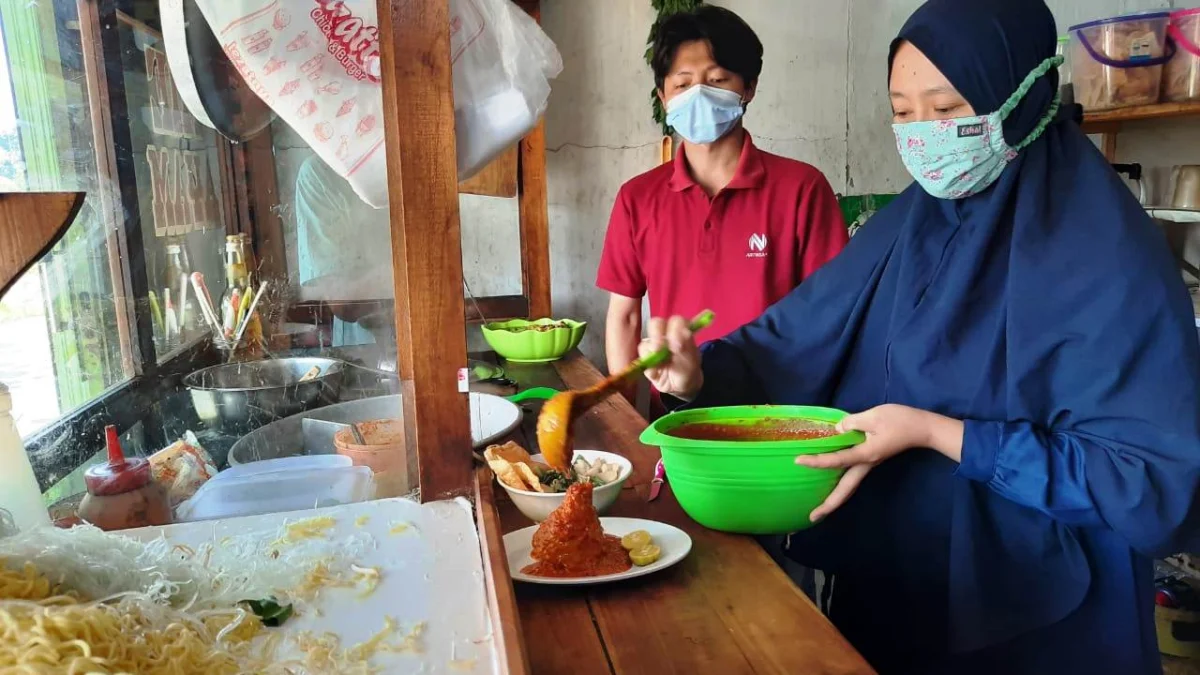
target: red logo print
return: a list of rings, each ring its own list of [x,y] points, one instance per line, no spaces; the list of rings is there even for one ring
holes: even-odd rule
[[[294,79],[284,84],[278,95],[282,97],[289,95],[297,90],[300,83],[298,79]]]
[[[332,136],[332,126],[327,122],[318,123],[314,128],[314,133],[319,140],[326,143]]]
[[[350,98],[343,101],[336,114],[337,117],[341,117],[351,112],[354,108],[356,104],[356,99]]]
[[[278,31],[284,29],[290,24],[291,18],[289,13],[285,9],[280,9],[275,12],[273,22],[273,28]]]
[[[263,69],[263,75],[269,75],[281,69],[285,64],[285,62],[277,58],[271,57]]]
[[[356,16],[347,8],[342,0],[315,0],[318,6],[310,12],[310,17],[329,41],[327,50],[345,69],[348,74],[358,80],[367,80],[374,83],[379,83],[378,65],[379,57],[378,30],[376,26],[365,23],[361,17]]]
[[[308,48],[312,46],[312,42],[306,31],[301,33],[293,40],[288,44],[287,49],[289,52],[293,52]]]
[[[266,29],[262,29],[241,39],[248,53],[257,54],[269,48],[273,40]]]
[[[332,95],[340,93],[342,87],[341,82],[334,80],[319,88],[319,92]]]
[[[313,114],[317,109],[317,104],[312,100],[308,100],[300,106],[297,113],[302,119]]]
[[[368,115],[360,120],[356,127],[356,134],[361,137],[371,132],[376,127],[376,119],[375,115]]]
[[[348,144],[349,140],[347,136],[342,136],[339,145],[335,154],[337,158],[344,159],[348,151]]]

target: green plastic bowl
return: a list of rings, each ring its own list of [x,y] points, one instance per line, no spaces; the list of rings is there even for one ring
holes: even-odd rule
[[[846,416],[845,412],[833,409],[801,406],[742,406],[681,411],[661,418],[643,432],[641,442],[661,447],[664,466],[673,492],[685,512],[700,524],[714,530],[753,535],[786,534],[811,527],[810,513],[829,496],[844,471],[837,469],[814,469],[795,465],[794,460],[797,455],[827,453],[854,446],[866,440],[861,432],[852,432],[814,440],[753,442],[693,440],[670,436],[669,431],[689,423],[708,422],[736,425],[752,425],[767,419],[796,419],[835,424]]]
[[[530,320],[516,319],[508,321],[489,323],[482,326],[482,332],[486,341],[497,354],[509,361],[519,363],[545,363],[557,360],[579,345],[583,338],[587,323],[565,319],[560,320],[546,319]],[[525,329],[531,326],[546,326],[560,323],[564,326],[547,330]]]

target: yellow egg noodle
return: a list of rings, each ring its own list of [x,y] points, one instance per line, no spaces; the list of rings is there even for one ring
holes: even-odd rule
[[[370,660],[379,653],[420,652],[421,623],[396,643],[387,641],[399,628],[390,617],[382,630],[365,643],[342,649],[337,635],[301,632],[290,639],[304,659],[277,659],[284,633],[264,627],[258,617],[238,605],[239,600],[272,596],[320,614],[314,603],[324,588],[357,588],[361,598],[374,590],[382,577],[378,568],[357,566],[352,560],[376,543],[366,533],[332,541],[327,536],[334,519],[326,517],[282,525],[276,539],[261,536],[227,537],[196,549],[172,544],[164,537],[145,543],[85,526],[67,530],[45,529],[0,540],[0,675],[109,674],[168,675],[258,673],[382,673]]]

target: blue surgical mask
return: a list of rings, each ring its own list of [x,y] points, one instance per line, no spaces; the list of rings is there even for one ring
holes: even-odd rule
[[[700,145],[712,143],[721,138],[734,128],[745,112],[741,95],[735,92],[702,84],[695,85],[667,102],[667,123],[672,127],[688,142]]]
[[[1057,117],[1061,99],[1056,96],[1049,110],[1031,134],[1015,147],[1009,146],[1004,136],[1003,123],[1022,100],[1038,79],[1063,62],[1063,57],[1054,57],[1044,62],[1030,74],[1018,89],[997,112],[987,115],[893,125],[899,151],[906,168],[929,195],[941,199],[962,199],[981,193],[995,182],[1020,151],[1040,137],[1048,125]]]

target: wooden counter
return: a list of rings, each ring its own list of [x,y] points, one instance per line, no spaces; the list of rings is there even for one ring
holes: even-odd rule
[[[647,422],[623,399],[616,397],[596,407],[577,422],[576,445],[582,449],[598,449],[621,454],[633,461],[634,473],[610,515],[656,520],[680,527],[692,537],[695,546],[686,560],[669,570],[628,582],[583,588],[515,584],[525,649],[534,673],[592,675],[651,673],[759,673],[819,675],[873,673],[872,669],[752,538],[718,533],[697,525],[681,509],[666,484],[656,502],[646,501],[659,450],[641,445],[637,439]],[[578,352],[550,366],[505,365],[508,375],[525,387],[584,388],[600,380],[600,373]],[[505,533],[531,525],[499,489],[495,493]],[[532,407],[518,440],[536,453],[534,433],[536,406]]]

